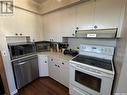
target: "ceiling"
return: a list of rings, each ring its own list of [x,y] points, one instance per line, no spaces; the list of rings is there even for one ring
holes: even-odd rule
[[[35,1],[35,2],[40,4],[46,1],[48,0],[32,0]]]
[[[46,1],[52,1],[50,0],[32,0],[35,2],[39,4],[41,4],[45,2]],[[58,2],[64,1],[62,0],[54,0]]]

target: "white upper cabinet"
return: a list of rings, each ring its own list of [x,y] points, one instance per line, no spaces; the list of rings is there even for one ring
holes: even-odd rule
[[[51,16],[52,20],[51,18],[52,23],[51,21],[52,26],[50,27],[53,33],[52,35],[54,43],[55,42],[62,42],[62,37],[61,28],[62,30],[61,25],[61,12],[59,11],[52,13],[52,18]]]
[[[118,28],[118,32],[117,37],[120,36],[121,29],[122,25],[122,23],[124,12],[124,8],[125,4],[124,1],[126,0],[90,0],[90,1],[79,4],[72,7],[67,8],[63,9],[59,10],[61,11],[56,11],[48,14],[44,16],[43,15],[44,21],[43,25],[44,30],[44,34],[45,40],[51,41],[49,40],[51,40],[55,42],[62,42],[62,37],[73,37],[75,33],[76,27],[79,27],[80,30],[85,30],[92,29],[96,28],[93,26],[97,26],[97,29],[117,28]]]
[[[2,27],[1,27],[5,33],[6,36],[29,36],[31,37],[31,41],[39,41],[43,39],[42,22],[42,17],[38,15],[22,10],[16,8],[14,13],[13,15],[1,16],[1,19]]]
[[[124,9],[125,3],[124,5],[125,0],[94,0],[78,5],[77,4],[76,11],[76,16],[77,14],[76,18],[77,28],[78,26],[80,30],[94,29],[96,25],[97,29],[117,28],[118,28],[118,32],[117,37],[119,37],[121,32],[122,22],[124,13]]]
[[[58,11],[59,12],[54,12],[50,14],[48,14],[42,17],[44,18],[43,21],[43,26],[44,36],[45,40],[50,41],[51,40],[55,42],[62,42],[61,27],[61,23],[60,12]]]
[[[121,17],[122,5],[123,0],[96,0],[95,9],[95,18],[94,18],[95,20],[94,25],[96,25],[99,29],[114,28],[119,28],[120,21]]]
[[[51,38],[52,40],[52,31],[50,27],[52,26],[51,23],[51,16],[50,15],[47,15],[43,16],[43,24],[44,38],[45,40],[50,41]]]
[[[61,21],[62,27],[61,32],[62,30],[62,36],[65,37],[73,37],[75,33],[75,28],[76,26],[75,17],[76,19],[75,14],[76,10],[75,12],[75,7],[70,7],[72,8],[69,8],[62,10],[61,15]]]
[[[43,18],[41,16],[37,15],[37,17],[34,22],[35,22],[35,26],[34,27],[32,32],[31,30],[31,41],[40,41],[44,40],[43,28],[42,21],[43,23]]]
[[[88,1],[90,2],[83,3],[79,5],[76,6],[76,22],[77,24],[75,25],[81,29],[91,29],[93,27],[94,15],[94,10],[95,2],[93,1]]]

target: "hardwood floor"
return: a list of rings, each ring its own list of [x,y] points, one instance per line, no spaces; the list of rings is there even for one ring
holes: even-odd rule
[[[19,93],[16,95],[69,95],[69,89],[59,83],[52,79],[48,77],[46,78],[41,78],[34,81],[26,86],[20,90],[19,89]]]

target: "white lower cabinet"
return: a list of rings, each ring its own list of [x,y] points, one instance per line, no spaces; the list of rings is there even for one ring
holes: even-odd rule
[[[42,54],[38,55],[38,60],[39,72],[39,76],[42,77],[49,76],[48,69],[48,56],[46,55],[40,55]]]
[[[55,57],[45,55],[41,54],[39,54],[38,57],[39,74],[40,77],[43,77],[48,76],[52,78],[62,84],[67,87],[69,87],[69,62],[65,60]]]
[[[67,87],[69,87],[69,62],[64,60],[61,60],[60,65],[60,73],[61,83]]]
[[[49,57],[49,76],[55,80],[59,82],[60,82],[60,76],[59,78],[60,74],[60,71],[58,63],[58,60],[56,59],[57,58]]]
[[[69,87],[69,63],[67,61],[57,58],[49,57],[49,64],[48,62],[49,66],[49,76],[55,80],[59,82],[67,87]]]

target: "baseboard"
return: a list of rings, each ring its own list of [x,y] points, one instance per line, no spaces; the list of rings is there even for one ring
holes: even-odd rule
[[[18,92],[17,88],[16,90],[10,93],[10,95],[16,95],[17,91]]]

